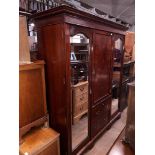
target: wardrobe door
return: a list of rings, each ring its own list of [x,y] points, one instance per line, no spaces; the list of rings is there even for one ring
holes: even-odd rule
[[[90,92],[91,86],[91,56],[92,36],[93,34],[91,29],[73,25],[70,25],[70,65],[71,79],[70,86],[72,91],[71,92],[71,116],[72,120],[71,129],[72,133],[71,137],[72,141],[72,154],[77,154],[77,152],[89,142],[90,138],[90,114],[91,96]]]
[[[112,36],[107,33],[102,31],[95,31],[94,33],[93,40],[93,44],[94,48],[93,53],[93,60],[92,66],[93,70],[92,75],[92,92],[93,98],[91,114],[91,136],[93,137],[95,136],[107,125],[110,120],[111,99],[111,91],[112,85],[111,87],[112,81],[112,52],[111,37]]]
[[[112,53],[111,36],[103,32],[98,32],[98,31],[94,33],[94,39],[93,37],[94,43],[93,60],[93,98],[93,105],[95,105],[106,97],[110,95],[111,95],[111,87],[112,67],[111,65]]]

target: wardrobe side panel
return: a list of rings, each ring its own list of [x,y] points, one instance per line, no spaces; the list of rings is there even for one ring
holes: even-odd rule
[[[54,129],[60,133],[60,138],[61,154],[68,154],[68,143],[69,141],[68,136],[67,105],[68,98],[66,97],[69,97],[68,93],[69,93],[66,88],[68,86],[66,82],[66,60],[65,41],[64,28],[64,24],[57,24],[53,25],[49,25],[42,27],[38,29],[38,36],[39,52],[46,63],[45,68],[46,73],[47,93],[47,102],[49,114],[50,126]]]

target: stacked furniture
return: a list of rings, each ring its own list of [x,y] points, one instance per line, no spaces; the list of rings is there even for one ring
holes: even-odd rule
[[[44,61],[39,61],[35,63],[24,64],[20,64],[19,69],[19,121],[20,133],[21,137],[28,131],[33,127],[36,125],[41,124],[48,121],[48,118],[46,104],[46,94],[45,87],[44,68]]]
[[[111,125],[113,121],[120,117],[119,105],[117,111],[113,117],[111,117],[112,89],[113,56],[113,49],[115,37],[119,37],[122,41],[122,45],[124,45],[125,32],[128,28],[124,26],[93,15],[66,5],[63,5],[47,11],[33,15],[32,18],[35,22],[37,28],[39,53],[46,62],[45,72],[46,71],[47,96],[49,111],[49,120],[50,126],[61,134],[60,141],[61,154],[66,155],[83,154],[107,128]],[[76,63],[87,63],[87,64],[84,70],[87,73],[83,75],[79,74],[78,78],[72,77],[76,74],[72,74],[73,60],[72,62],[71,53],[75,52],[76,58],[78,59],[76,53],[83,51],[82,46],[87,47],[87,56],[88,62],[83,62],[77,59]],[[85,111],[81,110],[86,105],[87,102],[87,113],[75,123],[71,122],[80,115]],[[82,101],[84,93],[84,89],[86,89],[88,100]],[[73,48],[71,44],[76,44],[81,48],[76,51],[75,45]],[[121,83],[121,73],[120,75],[120,85]],[[121,52],[123,53],[123,48],[121,48]],[[80,138],[82,134],[84,137]],[[77,96],[76,93],[80,93]],[[80,107],[78,112],[78,107]],[[81,128],[82,132],[80,133]],[[78,71],[76,75],[77,77]],[[86,126],[86,128],[82,127]]]
[[[46,104],[45,78],[44,75],[44,61],[36,61],[38,62],[33,62],[24,64],[20,64],[19,69],[19,127],[20,141],[20,145],[19,149],[20,155],[30,154],[33,155],[51,155],[52,153],[56,155],[59,155],[59,134],[48,127],[48,116]]]

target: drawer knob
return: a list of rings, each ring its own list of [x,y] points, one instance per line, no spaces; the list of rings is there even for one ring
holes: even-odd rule
[[[80,90],[83,91],[84,89],[84,87],[81,87]]]
[[[100,110],[96,112],[96,115],[101,115],[99,114],[103,111]]]
[[[83,95],[82,97],[80,97],[81,102],[84,98]]]
[[[80,111],[83,110],[83,106],[81,106],[80,109]]]

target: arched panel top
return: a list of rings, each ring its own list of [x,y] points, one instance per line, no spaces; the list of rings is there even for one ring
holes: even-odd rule
[[[86,35],[82,33],[79,33],[70,37],[70,43],[83,43],[88,44],[89,43],[89,39]]]
[[[123,47],[123,42],[121,38],[117,38],[114,42],[114,48],[118,50],[122,51]]]

